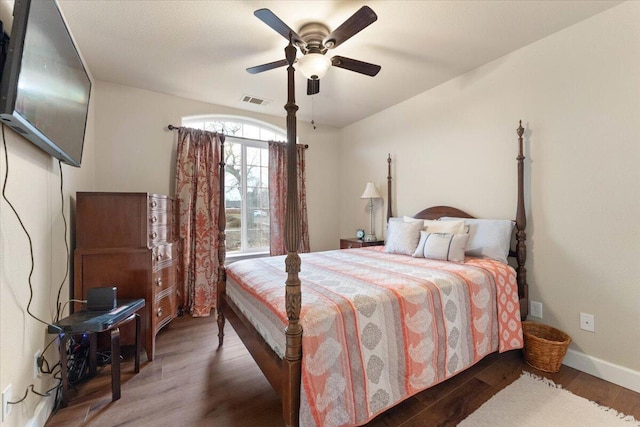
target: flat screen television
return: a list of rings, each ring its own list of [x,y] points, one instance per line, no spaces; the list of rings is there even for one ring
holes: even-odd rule
[[[13,24],[0,85],[0,120],[12,128],[46,152],[67,164],[79,167],[81,163],[91,88],[91,81],[61,12],[55,0],[15,0]]]

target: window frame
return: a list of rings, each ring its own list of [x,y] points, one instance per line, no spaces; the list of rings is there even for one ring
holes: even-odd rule
[[[249,210],[247,206],[247,147],[253,147],[267,150],[268,155],[268,141],[272,140],[286,142],[286,130],[265,122],[247,117],[230,115],[199,115],[195,116],[182,117],[182,126],[214,131],[223,131],[226,137],[226,141],[241,145],[241,175],[242,179],[241,186],[241,209],[240,244],[241,250],[227,253],[227,257],[234,260],[251,257],[269,255],[269,246],[264,247],[248,248],[248,216]],[[269,136],[264,139],[259,139],[244,137],[245,126],[250,126],[258,129],[258,138],[263,137],[263,132]],[[240,124],[240,128],[230,133],[231,124]],[[212,122],[222,123],[222,128],[215,124],[211,125]],[[226,124],[230,124],[227,128]]]

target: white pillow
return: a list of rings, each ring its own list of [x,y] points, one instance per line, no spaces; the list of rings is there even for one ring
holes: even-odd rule
[[[431,233],[440,233],[463,234],[468,232],[465,226],[464,220],[442,222],[437,220],[425,220],[413,218],[414,217],[404,216],[402,221],[409,222],[418,222],[422,221],[424,229],[425,230]]]
[[[411,255],[414,253],[420,238],[420,232],[422,228],[422,222],[407,222],[395,220],[390,220],[387,227],[387,233],[385,247],[385,252],[391,253]]]
[[[465,254],[465,249],[469,238],[469,234],[432,233],[425,231],[420,231],[420,241],[412,257],[458,262],[464,262]]]
[[[466,254],[472,256],[489,258],[497,260],[507,264],[507,258],[509,253],[513,228],[515,224],[513,221],[507,220],[477,219],[463,219],[465,223],[470,226],[469,233],[469,239],[466,250]],[[446,217],[442,217],[440,221],[456,221],[461,218]]]

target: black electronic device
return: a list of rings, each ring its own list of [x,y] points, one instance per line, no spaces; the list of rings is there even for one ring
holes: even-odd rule
[[[92,311],[108,311],[117,308],[117,287],[97,287],[87,289],[87,310]]]
[[[81,163],[91,87],[91,81],[62,14],[55,0],[16,0],[14,4],[14,16],[8,50],[5,58],[0,87],[0,120],[50,155],[70,165],[79,167]]]

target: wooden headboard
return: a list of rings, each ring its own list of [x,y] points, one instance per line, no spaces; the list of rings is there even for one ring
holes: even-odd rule
[[[447,206],[437,206],[433,207],[430,207],[423,210],[414,215],[414,218],[421,219],[432,220],[436,220],[442,217],[470,218],[474,218],[473,216],[459,209]]]

